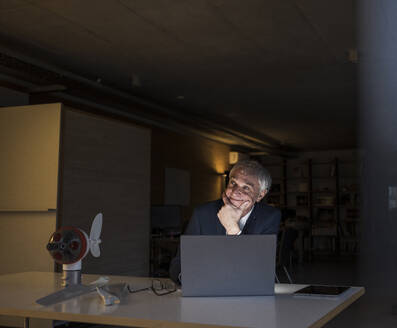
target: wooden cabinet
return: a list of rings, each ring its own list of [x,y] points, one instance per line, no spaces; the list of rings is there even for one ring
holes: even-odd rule
[[[45,246],[50,235],[56,228],[59,161],[59,152],[61,121],[61,104],[47,104],[38,106],[25,106],[0,108],[0,235],[0,274],[27,271],[52,271],[54,267],[54,262],[49,256]]]
[[[28,106],[0,108],[0,211],[45,211],[57,208],[58,167],[61,114],[60,104],[48,104],[39,106]]]

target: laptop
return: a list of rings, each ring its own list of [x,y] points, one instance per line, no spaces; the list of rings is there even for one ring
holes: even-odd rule
[[[276,248],[276,235],[241,235],[237,236],[207,235],[181,235],[181,270],[182,296],[241,296],[274,295]]]

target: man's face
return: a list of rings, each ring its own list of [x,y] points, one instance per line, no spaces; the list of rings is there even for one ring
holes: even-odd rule
[[[232,204],[237,207],[240,207],[244,202],[249,201],[250,205],[246,212],[248,213],[249,211],[255,203],[260,201],[266,194],[266,190],[260,192],[260,188],[258,178],[254,175],[253,175],[248,171],[242,168],[237,169],[232,171],[230,176],[228,185],[225,191],[226,196],[227,196]]]

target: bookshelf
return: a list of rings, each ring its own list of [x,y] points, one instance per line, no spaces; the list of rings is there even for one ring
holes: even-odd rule
[[[272,165],[268,166],[266,161],[262,161],[264,165],[270,172],[273,178],[273,187],[266,200],[269,204],[279,208],[283,211],[283,219],[288,223],[292,221],[300,223],[300,226],[305,227],[305,240],[302,247],[309,257],[317,255],[342,254],[356,255],[359,250],[360,215],[359,210],[359,182],[360,178],[356,159],[345,160],[337,157],[324,159],[314,157],[299,159],[280,159],[277,163],[273,160]]]

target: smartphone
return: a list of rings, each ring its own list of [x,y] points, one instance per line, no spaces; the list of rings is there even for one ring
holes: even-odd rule
[[[305,287],[294,292],[294,295],[298,295],[317,296],[336,296],[340,295],[344,292],[350,288],[351,287],[345,286],[341,286],[319,285],[310,285]]]

